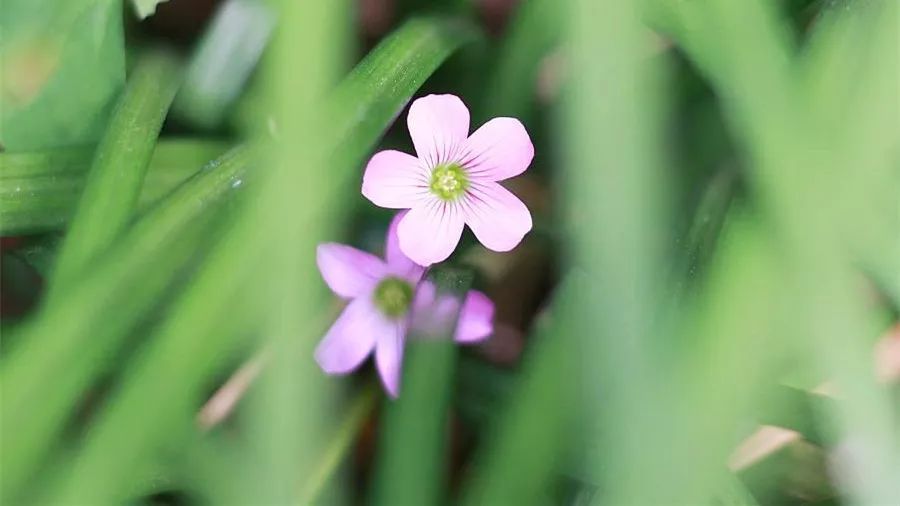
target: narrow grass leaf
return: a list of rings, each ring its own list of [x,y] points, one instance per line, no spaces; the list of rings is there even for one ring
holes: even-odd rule
[[[446,495],[448,480],[449,411],[458,347],[452,338],[458,314],[453,315],[451,328],[435,329],[434,335],[418,335],[414,332],[406,341],[400,396],[396,399],[385,398],[372,489],[371,503],[382,506],[401,504],[440,504]],[[437,285],[438,299],[452,297],[461,303],[472,282],[472,273],[443,267],[432,272],[432,281]],[[421,308],[418,318],[428,318],[430,308]]]
[[[61,229],[71,220],[85,184],[86,175],[91,163],[93,147],[86,147],[12,153],[0,153],[0,235],[9,236]],[[140,214],[195,173],[208,161],[226,152],[227,144],[221,141],[185,139],[171,139],[158,142],[151,158],[135,211]]]
[[[180,65],[169,53],[153,52],[144,56],[138,63],[113,113],[95,154],[80,201],[59,255],[58,261],[47,297],[52,301],[81,271],[97,255],[107,249],[133,219],[135,208],[161,127],[179,84]]]
[[[63,493],[66,498],[111,498],[122,492],[120,481],[110,476],[128,476],[139,462],[149,456],[165,437],[167,428],[194,417],[185,414],[197,400],[200,389],[219,362],[212,360],[173,361],[172,357],[220,357],[221,349],[231,349],[236,336],[210,332],[233,303],[235,292],[265,245],[254,242],[258,221],[242,218],[224,238],[173,310],[135,367],[129,367],[120,385],[113,394],[110,403],[100,412],[83,449],[83,457]],[[331,120],[339,126],[337,136],[330,139],[330,146],[342,146],[337,157],[347,164],[334,165],[346,169],[356,164],[418,87],[452,51],[467,39],[470,29],[464,24],[455,33],[453,25],[438,18],[406,24],[372,52],[339,87],[329,107],[340,113]],[[135,419],[154,420],[155,431],[137,434],[130,430]],[[164,409],[158,409],[161,404],[145,401],[164,397]],[[344,172],[333,179],[349,178],[350,172]],[[322,191],[316,198],[326,198],[331,193]],[[155,372],[164,369],[168,374],[161,378]]]
[[[245,171],[251,157],[246,149],[237,149],[216,160],[138,222],[110,251],[99,258],[97,268],[83,274],[66,293],[65,303],[48,305],[11,340],[18,345],[8,350],[0,368],[0,387],[2,391],[1,429],[4,442],[0,463],[3,467],[2,498],[12,497],[22,483],[35,469],[50,447],[56,444],[59,433],[85,392],[105,369],[102,365],[117,350],[125,336],[157,301],[159,297],[197,250],[209,215]],[[114,313],[104,310],[113,304],[117,309]],[[57,372],[52,376],[45,374],[49,369]]]

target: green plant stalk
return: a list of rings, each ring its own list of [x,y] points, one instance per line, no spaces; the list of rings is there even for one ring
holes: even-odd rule
[[[769,395],[769,402],[761,408],[756,417],[761,425],[772,425],[792,430],[802,434],[804,440],[823,447],[836,443],[828,439],[821,426],[821,421],[817,419],[817,414],[837,409],[828,405],[841,401],[831,397],[783,385],[777,385]]]
[[[511,116],[519,118],[528,124],[527,118],[531,117],[537,100],[540,65],[561,40],[564,9],[554,0],[532,0],[520,4],[499,50],[498,65],[491,73],[486,83],[484,97],[479,108],[481,119],[485,120],[495,116]]]
[[[15,153],[0,153],[0,235],[9,236],[62,228],[71,219],[84,185],[94,149],[86,147]],[[219,141],[184,139],[159,141],[153,153],[137,205],[137,214],[144,212],[153,204],[191,176],[208,161],[226,152],[227,144]]]
[[[867,4],[854,4],[850,10],[833,6],[817,21],[801,78],[808,97],[809,109],[829,124],[829,145],[840,143],[842,160],[832,160],[833,166],[845,168],[838,175],[839,193],[845,197],[833,203],[844,206],[832,214],[839,220],[840,234],[852,250],[853,255],[892,299],[895,307],[900,307],[900,211],[897,205],[897,189],[900,185],[900,173],[893,162],[899,131],[894,108],[883,106],[896,100],[896,91],[900,85],[900,74],[888,70],[883,62],[896,60],[896,49],[900,43],[896,26],[897,13],[883,10],[897,7],[883,2]]]
[[[574,367],[580,372],[583,442],[580,451],[589,481],[599,488],[601,501],[611,504],[693,503],[680,495],[678,479],[667,465],[675,443],[658,421],[670,419],[675,400],[660,391],[659,385],[674,383],[666,376],[671,366],[659,357],[655,339],[664,329],[655,328],[661,312],[666,252],[667,209],[666,180],[660,155],[663,146],[660,126],[663,122],[661,60],[647,63],[644,34],[633,2],[599,4],[590,0],[573,0],[567,20],[568,48],[567,62],[571,75],[564,106],[564,193],[568,216],[578,216],[577,227],[567,231],[572,262],[584,273],[574,288],[572,326],[578,352]]]
[[[97,423],[88,438],[74,475],[85,479],[70,481],[66,497],[114,497],[137,463],[150,456],[166,437],[166,430],[186,419],[184,410],[194,411],[192,404],[210,372],[204,361],[173,363],[168,359],[192,349],[194,357],[215,356],[237,336],[208,333],[220,314],[227,313],[237,282],[222,287],[222,281],[243,278],[256,255],[268,245],[254,243],[259,223],[242,219],[225,238],[179,303],[135,367],[128,368],[120,386],[113,394],[112,400],[99,415]],[[448,55],[469,38],[472,29],[465,25],[459,26],[437,19],[412,20],[389,37],[358,65],[330,98],[330,110],[335,111],[332,146],[339,146],[333,159],[343,163],[328,166],[349,167],[356,164],[415,91]],[[135,434],[131,429],[133,421],[154,419],[152,432]],[[160,395],[165,397],[164,409],[145,401],[147,395],[152,399]],[[350,178],[349,170],[332,179]],[[168,374],[162,379],[156,372],[164,368]]]
[[[177,276],[179,266],[184,265],[196,250],[209,214],[243,176],[250,159],[249,150],[238,148],[209,164],[205,170],[187,182],[158,207],[141,219],[108,253],[101,256],[96,268],[85,274],[67,292],[63,303],[47,305],[33,322],[27,325],[15,339],[19,346],[8,351],[0,369],[3,408],[0,416],[4,447],[0,460],[4,470],[0,498],[11,498],[51,448],[78,401],[103,370],[98,366],[115,352],[122,340]]]
[[[47,296],[50,304],[93,258],[108,248],[132,220],[146,172],[163,122],[179,85],[181,68],[176,59],[168,53],[153,53],[141,57],[112,115],[95,153],[83,192],[60,253]]]
[[[231,503],[242,494],[242,489],[249,478],[244,471],[248,445],[242,441],[236,441],[228,435],[216,431],[201,433],[194,431],[192,427],[184,426],[191,434],[182,442],[176,438],[172,439],[179,448],[169,456],[174,459],[171,465],[164,468],[163,474],[179,476],[182,484],[186,484],[190,495],[196,499],[215,504]],[[361,386],[352,393],[347,406],[341,411],[340,422],[329,433],[317,455],[316,467],[307,475],[299,477],[298,499],[294,504],[322,504],[326,499],[322,494],[346,461],[348,452],[353,450],[358,435],[373,414],[373,410],[380,395],[380,387],[373,381]]]
[[[716,243],[723,228],[736,193],[738,184],[736,173],[726,169],[717,173],[709,181],[696,209],[685,238],[685,246],[677,261],[673,275],[676,279],[679,295],[686,293],[686,285],[694,280],[702,270],[709,262],[715,250]]]
[[[868,504],[900,502],[900,494],[893,479],[900,464],[897,457],[898,435],[891,421],[890,402],[874,383],[871,372],[871,356],[862,337],[877,334],[863,300],[856,295],[854,276],[833,227],[843,219],[838,213],[851,209],[853,203],[865,206],[862,200],[846,201],[840,179],[830,179],[837,173],[853,179],[837,164],[853,162],[850,142],[844,147],[826,134],[828,127],[817,122],[824,114],[813,112],[787,66],[793,56],[786,36],[768,3],[732,4],[720,0],[702,6],[686,3],[680,4],[680,28],[674,32],[677,40],[723,95],[730,122],[744,140],[753,162],[752,179],[772,217],[787,255],[785,260],[791,267],[788,286],[799,306],[800,332],[796,334],[820,367],[838,381],[847,398],[832,415],[844,433],[853,433],[867,449],[860,480],[850,491],[858,502]],[[896,9],[895,3],[873,4],[872,8]],[[897,15],[894,10],[881,13],[885,20]],[[888,34],[893,25],[886,23],[878,26]],[[826,157],[824,144],[837,148]],[[867,132],[867,124],[854,126]],[[834,206],[822,206],[826,202],[835,202]],[[863,164],[867,170],[877,165]],[[718,37],[725,30],[729,37]]]
[[[23,152],[0,152],[0,180],[6,181],[11,180],[74,173],[84,173],[88,171],[95,146],[89,147],[59,148],[39,151]]]
[[[52,494],[52,503],[69,504],[99,504],[120,502],[129,489],[129,484],[138,477],[148,441],[165,442],[168,447],[186,424],[194,425],[193,414],[201,403],[204,390],[199,381],[191,381],[192,375],[207,378],[225,365],[240,335],[215,335],[212,331],[218,328],[222,315],[216,308],[228,307],[239,302],[237,295],[247,284],[245,273],[234,273],[233,251],[240,251],[249,230],[243,226],[246,220],[238,220],[237,227],[231,229],[245,234],[230,233],[221,238],[199,272],[175,305],[158,331],[154,333],[148,347],[130,361],[121,384],[98,414],[86,437],[85,444],[59,489]],[[129,451],[130,460],[118,460],[117,455]],[[143,425],[146,429],[137,434],[131,428]],[[196,314],[211,314],[213,318],[196,318]],[[262,253],[263,246],[257,244],[258,252]],[[151,425],[146,422],[151,418],[155,420]],[[166,413],[165,421],[159,413]]]
[[[789,347],[777,334],[776,329],[788,316],[788,304],[779,288],[783,276],[778,263],[777,251],[757,219],[736,208],[731,212],[703,285],[692,304],[684,306],[686,315],[674,327],[682,347],[676,355],[679,367],[669,375],[678,389],[667,389],[676,400],[670,408],[663,431],[672,441],[663,461],[671,476],[677,477],[674,484],[680,497],[694,498],[689,503],[715,497],[728,482],[729,476],[722,473],[722,467],[747,429],[747,420],[753,420],[770,389],[769,378],[775,377]],[[682,470],[683,462],[689,458],[692,463],[689,474]]]
[[[523,365],[521,377],[495,426],[491,428],[483,446],[476,455],[470,479],[462,491],[461,504],[469,506],[493,504],[534,504],[546,495],[553,477],[572,442],[572,430],[578,411],[574,403],[577,382],[569,375],[562,373],[575,359],[571,308],[572,280],[568,278],[559,289],[547,319],[540,321],[532,337],[533,346]]]
[[[573,316],[564,313],[571,303],[571,281],[560,288],[549,317],[551,322],[542,321],[533,338],[536,347],[529,356],[524,367],[522,384],[518,384],[508,407],[488,439],[489,443],[476,457],[475,472],[463,495],[463,504],[527,504],[546,492],[549,480],[568,450],[565,437],[573,426],[577,411],[574,407],[574,383],[562,381],[559,373],[575,359],[571,341],[573,330],[569,320]],[[673,266],[672,277],[679,281],[679,293],[698,267],[706,265],[714,250],[720,230],[734,193],[735,173],[721,173],[713,178],[697,209],[686,239],[686,245]],[[537,417],[537,413],[551,413],[556,416]]]
[[[385,399],[373,481],[372,504],[379,505],[406,504],[440,504],[445,496],[447,487],[447,458],[449,411],[452,381],[457,352],[456,346],[450,338],[439,340],[410,340],[406,347],[401,396],[395,400]]]
[[[259,314],[259,335],[273,354],[268,368],[262,373],[243,413],[255,463],[243,466],[247,475],[253,478],[237,501],[287,505],[296,501],[298,477],[308,475],[333,417],[325,393],[328,382],[312,359],[318,329],[309,325],[325,306],[324,285],[315,282],[315,245],[337,228],[348,206],[335,205],[345,195],[353,195],[357,189],[350,182],[351,166],[328,159],[335,138],[324,128],[334,117],[323,99],[334,87],[339,75],[338,63],[343,57],[347,0],[323,3],[283,0],[277,13],[280,22],[262,76],[263,103],[273,110],[271,117],[283,134],[269,152],[270,176],[259,186],[258,204],[244,216],[248,226],[245,232],[257,242],[276,246],[256,253],[245,247],[233,256],[240,266],[240,255],[260,259],[265,266],[250,287],[265,302]],[[291,67],[304,68],[304,78],[299,83]],[[258,221],[270,224],[267,229],[253,230]],[[321,167],[333,167],[337,170],[324,177]]]
[[[350,449],[363,424],[369,417],[379,396],[378,385],[372,384],[365,386],[354,398],[349,407],[349,411],[342,417],[343,421],[330,438],[327,446],[324,450],[312,473],[302,478],[303,485],[299,497],[298,504],[315,504],[319,501],[328,481],[333,477],[344,457]]]
[[[399,398],[385,400],[373,481],[371,502],[375,505],[416,504],[440,504],[446,495],[447,481],[447,457],[449,412],[458,349],[452,338],[454,329],[435,329],[434,335],[412,335],[407,339],[404,354],[404,367]],[[444,267],[432,271],[431,281],[437,286],[439,298],[452,297],[461,303],[472,282],[472,273]],[[417,317],[428,319],[427,309],[419,309],[427,313]]]
[[[721,481],[723,484],[718,494],[716,494],[716,499],[722,504],[730,506],[759,506],[759,503],[737,476],[727,471]]]

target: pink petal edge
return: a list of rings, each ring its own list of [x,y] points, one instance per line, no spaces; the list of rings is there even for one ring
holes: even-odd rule
[[[436,95],[432,94],[416,99],[410,107],[407,119],[408,129],[418,157],[425,163],[428,168],[432,168],[441,163],[454,160],[468,137],[470,117],[468,109],[459,97],[450,94]]]
[[[472,343],[480,341],[490,336],[493,331],[493,320],[495,308],[493,303],[482,291],[470,290],[467,294],[460,311],[458,324],[455,333],[455,341],[462,343]]]
[[[349,304],[330,328],[315,350],[315,359],[324,372],[328,374],[346,374],[358,368],[376,345],[377,331],[376,333],[378,315],[367,299],[357,299]]]
[[[407,211],[401,211],[395,215],[390,224],[386,235],[385,244],[385,259],[387,263],[388,269],[392,274],[400,276],[415,284],[419,282],[424,272],[424,268],[416,263],[403,253],[400,248],[398,234],[398,227],[400,222],[407,213]]]
[[[396,150],[385,150],[377,153],[369,160],[364,173],[361,191],[364,196],[377,206],[386,208],[403,209],[411,207],[417,202],[429,195],[429,180],[430,174],[416,157]]]
[[[324,243],[317,246],[316,259],[318,268],[325,282],[334,293],[345,299],[355,298],[368,292],[386,272],[386,266],[384,262],[375,256],[368,253],[346,245],[334,243]]]
[[[461,205],[466,223],[472,230],[478,240],[486,247],[494,251],[503,252],[511,250],[519,244],[532,227],[532,220],[530,212],[523,202],[508,190],[495,182],[473,182],[467,192]]]
[[[489,120],[468,138],[461,152],[460,161],[468,170],[469,177],[489,181],[499,181],[519,175],[527,169],[534,157],[534,147],[528,134],[521,122],[513,118],[500,117]]]
[[[386,392],[395,399],[399,394],[401,380],[402,364],[406,329],[404,324],[396,322],[391,322],[392,333],[379,336],[375,351],[376,365]]]
[[[461,237],[464,221],[463,215],[458,206],[435,199],[423,205],[412,208],[400,221],[397,229],[400,248],[405,255],[421,266],[427,266],[444,260],[449,257],[457,245]]]

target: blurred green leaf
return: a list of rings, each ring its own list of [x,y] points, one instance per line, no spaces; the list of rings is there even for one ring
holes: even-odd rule
[[[646,62],[647,36],[639,20],[636,2],[611,3],[601,6],[590,0],[571,1],[565,32],[569,36],[566,56],[571,79],[565,91],[563,149],[566,171],[562,174],[566,213],[570,218],[567,245],[580,278],[571,301],[572,329],[578,354],[574,366],[580,375],[581,440],[579,451],[588,481],[598,487],[601,502],[613,504],[696,503],[700,498],[686,496],[672,461],[677,442],[658,421],[672,417],[673,395],[659,387],[672,381],[667,375],[671,367],[658,350],[657,339],[666,330],[660,322],[664,272],[669,265],[665,239],[671,215],[663,136],[667,84],[664,58]]]
[[[135,208],[162,124],[180,83],[180,65],[173,55],[162,52],[150,52],[140,59],[113,113],[95,153],[78,206],[60,251],[47,298],[51,300],[97,255],[108,248],[133,219]]]
[[[900,461],[896,449],[900,439],[888,398],[872,379],[870,343],[879,335],[878,317],[859,295],[855,263],[842,236],[852,229],[879,257],[873,264],[887,272],[898,263],[889,254],[900,249],[894,227],[872,227],[897,221],[879,217],[889,207],[896,209],[896,193],[884,187],[895,188],[897,121],[893,114],[884,112],[878,97],[896,97],[897,74],[878,62],[870,67],[868,79],[858,80],[858,72],[839,72],[837,86],[832,80],[809,81],[830,91],[810,101],[793,67],[800,59],[783,19],[769,2],[736,3],[720,0],[700,4],[683,2],[672,8],[674,38],[719,91],[731,127],[742,141],[751,163],[750,179],[773,224],[784,251],[784,288],[796,302],[794,322],[779,329],[783,336],[791,336],[846,393],[846,402],[833,404],[831,429],[854,435],[867,450],[859,464],[864,470],[848,491],[859,503],[900,503],[900,491],[893,483]],[[861,30],[873,30],[875,45],[858,45],[852,59],[867,60],[868,53],[877,52],[895,60],[897,2],[853,3],[871,14],[860,18],[880,21],[859,26]],[[847,104],[838,90],[852,89],[843,82],[845,78],[874,88],[855,96],[857,113],[850,122],[842,110]],[[859,152],[858,132],[876,141]],[[843,229],[835,224],[846,223],[851,215],[853,227]]]
[[[330,114],[334,121],[324,126],[337,138],[341,139],[340,148],[333,154],[341,164],[352,165],[359,162],[375,145],[383,133],[372,135],[373,131],[383,132],[386,126],[395,119],[415,92],[436,69],[461,45],[472,41],[477,33],[473,26],[455,18],[420,17],[407,20],[402,27],[387,37],[362,61],[351,72],[347,78],[332,95]],[[391,74],[391,79],[379,79],[380,75]]]
[[[3,408],[0,412],[4,449],[0,457],[4,473],[0,498],[16,497],[19,487],[34,470],[47,450],[56,443],[59,432],[84,393],[107,368],[107,362],[127,335],[194,256],[203,241],[211,212],[240,178],[249,163],[249,152],[237,148],[211,163],[207,169],[188,181],[156,208],[139,221],[105,254],[98,258],[94,268],[84,273],[57,304],[49,304],[12,339],[16,346],[8,350],[0,369]],[[56,371],[54,375],[44,374],[48,370]],[[114,304],[116,311],[105,311]]]
[[[307,476],[303,483],[298,504],[315,504],[320,503],[321,496],[329,480],[333,479],[337,468],[347,455],[360,432],[361,427],[371,414],[373,408],[379,396],[379,386],[373,383],[365,386],[352,398],[346,412],[340,414],[341,424],[335,428],[333,433],[328,439],[329,443],[325,448],[313,472]]]
[[[23,246],[16,249],[11,253],[21,258],[31,266],[42,277],[48,276],[55,261],[57,251],[62,240],[62,236],[59,234],[51,233],[39,236],[32,241],[30,241]]]
[[[0,65],[0,144],[8,151],[31,150],[52,147],[81,145],[95,142],[101,134],[114,100],[125,80],[125,62],[121,2],[89,0],[5,0],[0,6]]]
[[[718,240],[737,192],[738,176],[734,171],[724,170],[717,173],[707,182],[685,235],[683,244],[673,263],[672,276],[674,285],[673,302],[676,306],[685,301],[685,296],[689,294],[693,288],[698,288],[704,271],[714,254]]]
[[[822,129],[827,137],[831,155],[842,158],[830,160],[837,169],[833,176],[837,194],[843,197],[832,201],[836,222],[845,245],[892,300],[895,307],[900,307],[900,233],[900,212],[896,211],[897,192],[900,187],[900,174],[896,162],[896,149],[900,132],[895,112],[883,104],[896,102],[900,79],[900,73],[887,70],[886,61],[896,61],[900,40],[891,3],[831,1],[814,26],[800,78],[816,119],[829,126]]]
[[[769,398],[757,415],[760,424],[780,427],[798,432],[806,440],[821,446],[826,446],[829,442],[827,438],[828,434],[823,428],[818,418],[819,414],[835,408],[826,407],[826,405],[840,401],[831,397],[787,386],[778,385],[768,394]]]
[[[440,266],[432,271],[430,279],[422,282],[436,284],[437,296],[433,305],[441,306],[443,300],[457,300],[457,307],[449,328],[435,329],[427,335],[412,331],[405,341],[404,366],[399,398],[385,399],[371,494],[371,504],[388,506],[402,504],[440,504],[446,493],[448,482],[449,411],[458,347],[452,338],[460,306],[472,282],[472,272]],[[435,320],[431,314],[435,308],[422,307],[411,317],[414,322],[418,319]]]
[[[520,3],[510,23],[497,55],[497,64],[488,77],[479,110],[484,119],[495,116],[514,116],[528,123],[527,118],[531,117],[538,99],[540,70],[546,59],[562,38],[564,9],[561,9],[558,1],[550,0],[529,0]],[[554,69],[556,73],[562,69]]]
[[[126,370],[122,382],[98,416],[63,493],[70,497],[112,498],[121,493],[128,476],[142,460],[149,457],[167,437],[181,432],[173,429],[183,422],[192,423],[194,405],[211,372],[222,365],[223,351],[231,349],[237,336],[212,331],[234,302],[234,298],[266,241],[256,241],[260,220],[240,219],[220,241],[219,246],[192,283],[155,338]],[[401,107],[439,64],[466,39],[466,28],[454,32],[453,25],[438,19],[412,21],[381,44],[348,76],[328,102],[330,108],[341,113],[333,118],[338,133],[329,139],[329,146],[341,146],[334,157],[343,161],[344,174],[328,180],[328,185],[351,176],[350,167],[355,166]],[[153,430],[134,433],[133,425],[153,419]],[[122,312],[121,319],[134,322],[143,312],[133,309]],[[14,390],[28,390],[23,386],[32,382],[49,384],[48,378],[32,377]],[[68,316],[73,328],[88,324],[84,317]],[[20,414],[25,419],[44,414],[24,409]],[[68,353],[57,355],[56,350],[46,350],[55,359],[63,359]],[[36,329],[31,337],[46,336],[42,329]],[[75,343],[84,336],[69,336],[64,338]],[[35,361],[21,359],[16,361],[24,367]],[[329,192],[319,192],[315,198],[324,198]],[[11,463],[21,462],[20,456],[10,458]],[[158,262],[169,261],[164,253]],[[8,374],[11,363],[2,371]],[[47,444],[46,437],[37,440]],[[4,431],[11,424],[3,423]],[[121,340],[121,330],[115,339]]]
[[[5,236],[60,229],[71,219],[86,179],[86,174],[90,166],[94,148],[84,147],[13,153],[0,153],[0,234]],[[227,144],[220,141],[193,139],[160,140],[155,147],[136,208],[139,215],[199,170],[205,163],[226,151]]]
[[[274,25],[274,18],[267,4],[260,0],[229,0],[220,6],[194,51],[187,70],[184,84],[176,97],[173,107],[173,114],[195,126],[208,129],[219,126],[240,94],[261,57]]]
[[[715,504],[723,506],[758,506],[759,502],[754,497],[738,477],[730,473],[726,473],[722,480],[723,484],[719,492],[716,496]]]
[[[576,378],[565,372],[576,356],[571,314],[573,290],[570,279],[560,287],[546,320],[539,322],[531,340],[532,346],[522,366],[521,376],[494,425],[486,432],[462,494],[462,504],[469,505],[506,504],[542,504],[548,496],[551,484],[574,440],[573,429],[579,413],[576,404]]]

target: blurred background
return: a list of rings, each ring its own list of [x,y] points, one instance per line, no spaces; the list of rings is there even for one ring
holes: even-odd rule
[[[900,7],[891,0],[722,0],[613,2],[597,0],[5,0],[0,6],[0,339],[0,500],[4,504],[75,504],[696,505],[900,505],[900,18]],[[489,252],[467,230],[454,255],[431,274],[457,296],[474,287],[496,303],[493,336],[473,347],[413,338],[407,343],[400,398],[385,395],[370,363],[348,377],[327,377],[312,360],[312,350],[342,309],[315,269],[315,245],[333,240],[380,254],[392,212],[370,204],[359,192],[364,163],[380,148],[413,152],[404,120],[409,102],[428,93],[456,93],[470,108],[473,129],[495,116],[515,116],[527,127],[537,153],[527,173],[503,183],[530,207],[535,227],[511,253]]]

